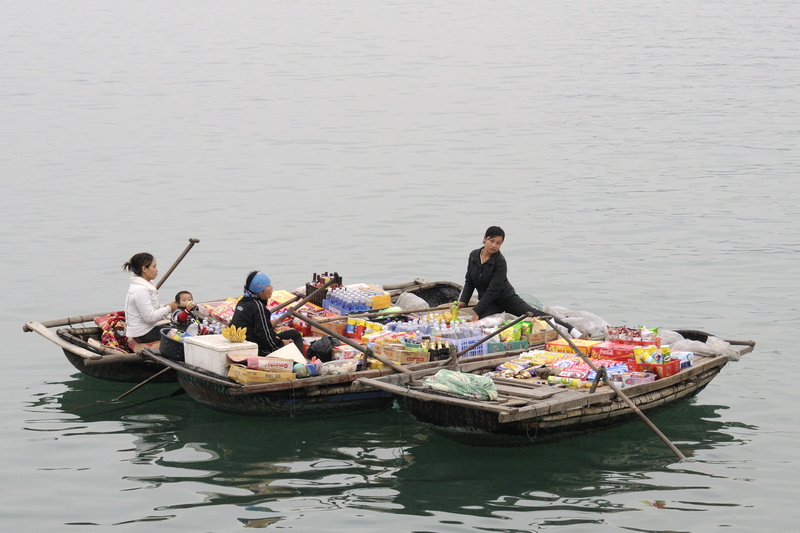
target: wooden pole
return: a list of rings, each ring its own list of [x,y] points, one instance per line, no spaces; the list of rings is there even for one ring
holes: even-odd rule
[[[24,324],[22,328],[24,332],[30,332],[35,330],[31,326],[31,324],[36,324],[45,328],[49,328],[75,324],[79,324],[92,321],[95,318],[109,314],[110,312],[105,313],[99,313],[88,315],[82,315],[58,319],[42,322],[28,322]]]
[[[648,418],[635,404],[632,400],[625,395],[610,379],[607,383],[617,396],[623,400],[648,426],[670,449],[680,460],[686,460],[685,455],[680,452],[675,446]],[[551,328],[557,332],[586,364],[596,372],[600,371],[589,358],[585,356],[581,350],[575,345],[571,338],[556,327],[552,320],[552,317],[542,316],[538,318],[543,320],[549,324]]]
[[[323,285],[317,288],[288,310],[288,312],[273,320],[272,325],[274,326],[288,316],[301,307],[317,294],[336,282],[336,279],[330,279]],[[277,309],[284,307],[296,301],[299,296],[296,296],[295,298],[281,304]],[[272,309],[268,312],[273,313]]]
[[[195,244],[199,242],[199,240],[194,238],[189,238],[189,244],[168,270],[162,277],[160,281],[155,285],[158,290],[166,280]]]
[[[158,372],[150,376],[140,383],[136,385],[132,388],[126,392],[111,400],[102,400],[98,401],[88,404],[83,405],[73,408],[75,410],[102,404],[116,402],[120,400],[126,396],[130,394],[150,381],[172,369],[171,367],[167,366]]]

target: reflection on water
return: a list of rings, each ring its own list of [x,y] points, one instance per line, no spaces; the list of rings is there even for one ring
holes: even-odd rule
[[[170,513],[178,509],[225,505],[237,506],[258,517],[240,519],[246,526],[263,527],[281,519],[278,510],[290,502],[294,513],[346,508],[379,513],[387,512],[421,516],[450,512],[494,519],[522,511],[543,511],[542,523],[552,521],[554,513],[591,515],[634,510],[646,505],[677,507],[668,494],[690,486],[678,483],[681,473],[689,473],[693,490],[709,490],[711,483],[698,486],[698,476],[715,476],[713,465],[676,462],[672,454],[643,423],[636,422],[583,437],[524,448],[475,448],[454,443],[432,433],[395,407],[380,412],[332,418],[272,419],[231,416],[207,410],[170,385],[149,386],[129,396],[130,401],[111,404],[104,401],[119,395],[126,386],[104,384],[77,374],[58,396],[37,398],[30,410],[58,415],[54,418],[33,422],[25,429],[56,434],[62,441],[98,433],[130,436],[130,447],[117,451],[118,460],[146,467],[142,475],[126,475],[124,480],[135,483],[129,491],[178,488],[158,498],[151,511]],[[698,404],[692,400],[653,416],[653,422],[689,456],[701,451],[743,442],[742,434],[756,429],[720,418],[724,406]],[[686,510],[699,510],[707,504],[682,504]],[[622,494],[638,495],[633,506]]]

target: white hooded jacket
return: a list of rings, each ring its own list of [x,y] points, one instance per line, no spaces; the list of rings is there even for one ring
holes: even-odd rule
[[[171,309],[169,305],[161,306],[159,300],[158,289],[150,282],[138,276],[132,278],[125,302],[126,328],[126,336],[130,338],[140,337],[151,331],[157,323],[170,315]]]

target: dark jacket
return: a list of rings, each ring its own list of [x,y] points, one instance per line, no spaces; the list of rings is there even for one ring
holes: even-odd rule
[[[258,356],[264,356],[282,347],[284,343],[277,335],[271,323],[269,314],[265,302],[256,298],[245,296],[237,303],[231,324],[239,328],[246,327],[246,340],[258,344]]]
[[[479,302],[472,310],[481,317],[483,311],[497,301],[503,300],[517,294],[507,278],[507,263],[501,252],[496,252],[482,265],[480,257],[482,247],[470,252],[464,286],[459,301],[468,304],[474,290],[477,289]]]

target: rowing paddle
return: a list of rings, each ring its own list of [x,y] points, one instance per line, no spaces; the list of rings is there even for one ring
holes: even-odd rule
[[[623,400],[650,428],[670,449],[681,461],[686,460],[684,454],[678,450],[675,446],[649,419],[611,380],[606,380],[607,383],[617,396]],[[595,372],[599,374],[599,369],[595,366],[589,358],[585,356],[568,335],[562,332],[553,322],[552,317],[542,316],[538,318],[543,320],[549,324],[551,328],[557,332],[567,343],[578,356]]]
[[[102,400],[76,407],[75,410],[80,409],[96,405],[101,404],[116,402],[120,400],[152,380],[171,370],[171,367],[164,367],[163,369],[156,373],[150,376],[126,392],[120,395],[113,399],[109,400]]]
[[[195,244],[199,242],[199,240],[194,238],[189,238],[189,244],[180,255],[156,285],[156,288],[159,289],[166,280]]]

